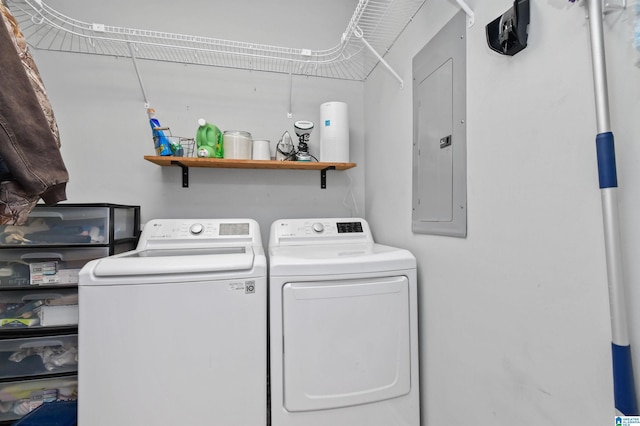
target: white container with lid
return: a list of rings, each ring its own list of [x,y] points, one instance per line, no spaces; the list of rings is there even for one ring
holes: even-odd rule
[[[270,140],[253,140],[252,159],[255,160],[271,160],[270,147]]]
[[[252,135],[248,132],[231,130],[229,131],[224,131],[223,136],[223,148],[224,158],[233,159],[252,159]]]

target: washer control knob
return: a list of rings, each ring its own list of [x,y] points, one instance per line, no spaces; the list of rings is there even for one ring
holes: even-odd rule
[[[189,230],[192,235],[197,235],[201,234],[204,230],[204,226],[202,224],[198,223],[191,225],[191,228],[190,226]]]
[[[313,231],[317,233],[322,233],[324,230],[324,226],[322,223],[316,222],[318,223],[314,223],[312,226]]]

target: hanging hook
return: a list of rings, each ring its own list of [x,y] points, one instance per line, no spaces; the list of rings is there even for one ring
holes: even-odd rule
[[[39,25],[43,23],[44,22],[44,18],[40,13],[39,16],[33,15],[31,16],[31,20],[34,24]]]

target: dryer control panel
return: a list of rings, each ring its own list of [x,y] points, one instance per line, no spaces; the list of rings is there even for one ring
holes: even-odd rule
[[[319,244],[327,243],[374,242],[368,224],[364,219],[358,218],[312,218],[310,219],[289,219],[279,220],[273,223],[271,228],[270,245]]]

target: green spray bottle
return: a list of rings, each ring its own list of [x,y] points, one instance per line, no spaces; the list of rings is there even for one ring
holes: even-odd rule
[[[223,135],[217,126],[207,122],[204,118],[198,120],[199,127],[196,134],[197,154],[198,157],[213,158],[223,158]]]

